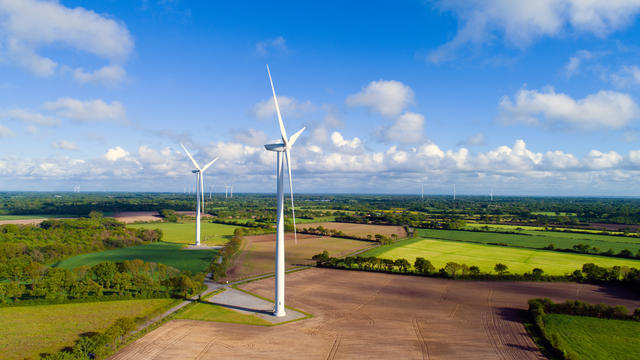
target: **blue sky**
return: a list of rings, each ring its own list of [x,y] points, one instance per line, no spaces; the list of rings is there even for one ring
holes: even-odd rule
[[[294,179],[298,192],[419,193],[422,182],[427,193],[450,193],[454,182],[460,194],[501,194],[542,195],[639,195],[640,151],[640,49],[639,0],[604,1],[552,0],[525,3],[500,0],[456,1],[279,2],[251,3],[200,1],[66,1],[0,0],[0,190],[70,190],[77,185],[83,190],[148,191],[181,191],[192,183],[191,166],[178,145],[182,141],[203,162],[221,156],[204,180],[217,191],[232,182],[236,192],[269,192],[275,189],[275,156],[260,145],[279,136],[265,65],[270,64],[288,132],[308,127],[294,150]]]

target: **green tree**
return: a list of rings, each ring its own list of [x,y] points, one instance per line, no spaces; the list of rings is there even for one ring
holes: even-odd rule
[[[507,273],[508,271],[508,266],[504,264],[500,263],[496,263],[498,264],[495,264],[494,269],[499,275],[503,275]]]

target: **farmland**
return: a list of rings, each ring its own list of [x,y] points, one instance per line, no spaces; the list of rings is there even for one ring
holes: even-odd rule
[[[540,268],[550,275],[561,275],[570,273],[581,268],[584,263],[594,263],[600,266],[610,267],[616,265],[640,268],[640,261],[599,256],[556,252],[552,251],[519,248],[429,239],[411,239],[397,242],[391,245],[381,247],[368,251],[360,256],[373,256],[390,259],[404,258],[413,263],[416,257],[423,257],[431,261],[436,268],[443,268],[447,262],[465,263],[470,266],[475,265],[479,267],[482,272],[492,272],[495,264],[500,263],[507,265],[510,273],[520,273],[529,272],[534,268]]]
[[[352,236],[365,238],[369,235],[373,237],[377,234],[388,236],[394,234],[401,238],[406,236],[406,232],[402,226],[389,226],[379,225],[357,224],[350,223],[328,222],[315,222],[313,223],[308,223],[296,226],[299,229],[322,226],[327,229],[337,230],[341,231],[347,235]]]
[[[197,273],[206,270],[209,264],[217,253],[217,250],[208,249],[202,250],[182,250],[183,244],[160,242],[126,248],[121,248],[86,254],[75,256],[61,261],[55,266],[67,269],[71,269],[83,266],[91,266],[106,261],[113,261],[113,262],[136,259],[140,259],[146,262],[151,262],[162,263],[180,270],[185,270]]]
[[[388,359],[539,359],[543,358],[521,323],[521,316],[527,307],[527,300],[536,297],[548,297],[557,302],[575,298],[592,303],[620,304],[632,309],[640,306],[639,299],[611,287],[572,283],[551,283],[460,281],[400,275],[312,268],[287,274],[287,301],[289,305],[315,315],[309,319],[280,326],[267,327],[215,322],[181,320],[171,321],[123,349],[113,357],[114,360],[146,357],[160,359],[194,358],[196,354],[204,358],[240,358],[282,359],[297,358],[324,359],[330,358],[343,359],[363,358]],[[273,277],[241,285],[242,289],[272,299],[274,288]]]
[[[343,256],[359,250],[374,246],[376,243],[356,240],[298,234],[297,244],[294,240],[293,234],[287,233],[285,237],[285,259],[287,268],[301,264],[312,264],[311,256],[326,250],[333,256]],[[244,248],[228,272],[229,279],[240,279],[256,275],[274,272],[275,234],[268,235],[250,236],[245,238]]]
[[[181,223],[157,223],[135,224],[128,225],[128,227],[134,228],[155,229],[160,229],[163,233],[163,241],[184,244],[193,244],[195,237],[195,222],[185,222]],[[203,245],[222,245],[230,239],[234,230],[239,226],[219,224],[203,221],[201,223],[201,241]]]
[[[271,326],[271,323],[258,317],[259,316],[243,314],[239,312],[227,309],[221,306],[206,302],[200,302],[202,303],[197,303],[181,312],[175,315],[174,319],[186,319],[206,321],[220,322],[241,324]]]
[[[611,249],[616,253],[622,250],[627,249],[635,254],[640,248],[640,238],[617,236],[600,235],[585,233],[577,233],[546,231],[525,231],[515,234],[511,234],[475,231],[463,231],[428,229],[419,229],[417,232],[419,236],[425,238],[483,243],[505,244],[511,246],[541,249],[552,243],[556,249],[569,249],[578,244],[584,244],[592,247],[596,247],[602,251]]]
[[[561,340],[563,350],[577,354],[580,359],[640,359],[640,343],[639,339],[640,329],[640,322],[632,321],[617,320],[559,314],[544,314],[545,331],[549,334],[556,334]]]
[[[81,333],[103,330],[119,317],[145,317],[167,307],[176,301],[171,299],[152,299],[150,300],[130,300],[71,304],[10,307],[0,308],[0,348],[3,359],[13,359],[38,358],[38,354],[56,352],[67,346],[71,346]]]

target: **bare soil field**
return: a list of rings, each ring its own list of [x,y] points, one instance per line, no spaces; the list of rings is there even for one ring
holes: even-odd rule
[[[176,214],[182,215],[183,216],[196,217],[196,211],[176,211]],[[213,216],[207,213],[201,213],[201,218],[212,218]]]
[[[162,217],[160,215],[157,211],[142,211],[138,212],[120,212],[113,215],[112,217],[123,223],[148,222],[161,221]]]
[[[366,224],[345,223],[333,222],[320,222],[318,223],[313,223],[299,224],[295,227],[298,229],[308,228],[312,227],[316,228],[319,226],[329,229],[339,230],[348,235],[360,237],[365,237],[368,235],[374,236],[378,234],[389,236],[396,234],[400,239],[407,236],[405,229],[401,226],[374,225]]]
[[[526,332],[521,321],[527,307],[527,300],[536,297],[548,297],[555,301],[578,299],[592,303],[620,304],[632,309],[640,307],[640,298],[617,288],[571,283],[491,282],[457,281],[409,276],[313,268],[287,275],[287,304],[315,315],[311,319],[270,327],[185,320],[170,321],[117,353],[111,359],[208,359],[221,358],[256,359],[536,359],[544,359]],[[268,298],[273,298],[273,278],[244,284],[242,288]]]
[[[286,269],[299,265],[306,265],[316,263],[310,257],[327,250],[331,256],[343,256],[359,250],[372,247],[377,244],[370,242],[346,239],[334,238],[303,234],[298,234],[296,244],[293,234],[286,233],[285,238],[285,253]],[[242,249],[227,272],[227,281],[235,280],[273,272],[275,257],[275,234],[268,234],[264,235],[250,236],[245,237]]]
[[[39,218],[37,219],[24,219],[4,220],[0,221],[0,225],[14,224],[17,225],[38,225],[42,222],[49,219],[43,218]]]

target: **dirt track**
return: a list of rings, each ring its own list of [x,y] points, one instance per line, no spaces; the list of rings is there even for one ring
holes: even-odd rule
[[[311,319],[273,327],[266,327],[184,320],[172,321],[155,330],[116,354],[112,359],[203,359],[226,358],[259,359],[352,359],[356,358],[397,359],[538,359],[543,358],[519,322],[529,299],[535,297],[549,297],[555,301],[577,298],[592,303],[622,304],[632,309],[640,306],[640,299],[617,289],[571,283],[482,282],[454,281],[397,275],[323,269],[311,269],[287,275],[287,304],[314,314]],[[273,298],[273,278],[245,284],[244,288],[266,297]]]

